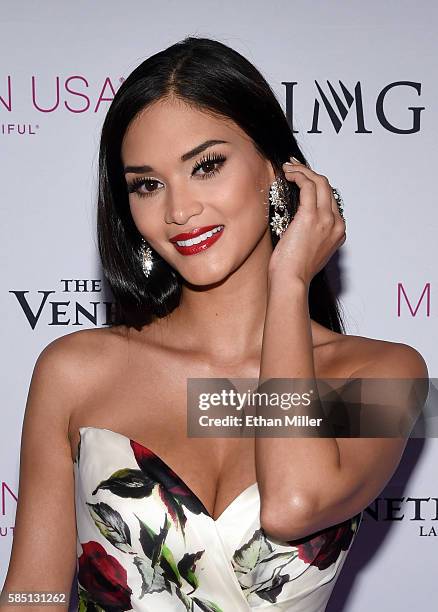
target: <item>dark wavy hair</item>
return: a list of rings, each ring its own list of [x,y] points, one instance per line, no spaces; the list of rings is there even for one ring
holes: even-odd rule
[[[285,115],[270,86],[258,70],[238,52],[216,40],[190,36],[147,58],[130,74],[117,91],[104,120],[100,139],[97,220],[98,247],[104,274],[115,299],[113,325],[124,325],[138,329],[170,313],[179,305],[183,280],[179,273],[153,250],[154,264],[149,278],[144,277],[141,265],[141,236],[132,219],[121,157],[122,140],[131,121],[147,106],[161,99],[177,98],[205,112],[234,121],[251,139],[258,152],[272,163],[277,175],[282,173],[282,165],[292,154],[302,163],[307,164]],[[308,294],[310,318],[339,333],[345,333],[338,302],[329,284],[325,267],[311,281]],[[289,213],[295,212],[299,201],[299,190],[295,183],[290,183]],[[271,230],[273,248],[279,239]]]

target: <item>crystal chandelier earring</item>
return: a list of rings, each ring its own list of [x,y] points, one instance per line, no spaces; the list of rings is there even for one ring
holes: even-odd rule
[[[274,233],[275,233],[280,239],[290,223],[291,218],[286,205],[288,201],[290,191],[287,181],[280,176],[278,176],[271,185],[269,191],[269,204],[274,207],[274,214],[270,224]]]
[[[141,242],[142,240],[142,247],[141,251],[142,261],[142,268],[144,273],[146,277],[149,277],[153,266],[153,262],[152,251],[143,237],[142,236]]]

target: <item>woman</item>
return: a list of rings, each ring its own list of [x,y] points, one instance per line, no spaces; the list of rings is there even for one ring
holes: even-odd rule
[[[325,265],[345,239],[345,221],[329,180],[309,167],[267,82],[245,58],[219,41],[190,37],[145,60],[120,86],[103,124],[99,166],[98,239],[104,273],[114,294],[116,321],[111,327],[71,333],[49,344],[39,356],[32,379],[23,426],[19,499],[13,549],[4,590],[69,592],[77,557],[78,593],[82,610],[205,610],[231,612],[255,609],[323,611],[359,527],[363,509],[379,494],[399,464],[406,438],[366,438],[241,436],[195,437],[187,436],[187,378],[231,378],[312,380],[326,378],[427,378],[423,357],[408,345],[346,335],[325,275]]]

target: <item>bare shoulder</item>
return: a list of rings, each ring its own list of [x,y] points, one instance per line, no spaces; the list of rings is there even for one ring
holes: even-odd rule
[[[81,370],[89,360],[94,361],[94,360],[111,356],[111,350],[122,344],[125,336],[124,332],[117,327],[111,327],[107,328],[96,328],[79,330],[66,334],[55,339],[46,346],[39,355],[38,360],[50,360],[57,363],[59,367],[66,367],[70,368],[76,366]]]
[[[351,376],[393,378],[428,378],[428,373],[427,366],[423,357],[418,350],[407,344],[354,336],[351,344],[356,344],[356,349],[362,353],[356,369],[352,371]]]
[[[50,342],[41,352],[36,361],[32,377],[31,388],[34,392],[36,387],[43,385],[64,400],[61,405],[68,411],[85,399],[95,382],[104,374],[111,375],[111,363],[116,368],[115,357],[124,342],[124,331],[117,328],[96,328],[80,330],[64,335]]]
[[[335,369],[339,372],[339,376],[349,378],[355,376],[365,377],[420,378],[428,378],[428,371],[426,363],[420,352],[408,344],[377,339],[354,335],[341,334],[334,332],[326,346],[326,352]]]

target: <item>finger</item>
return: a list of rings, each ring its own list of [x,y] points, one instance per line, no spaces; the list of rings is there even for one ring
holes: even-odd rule
[[[286,162],[283,166],[286,177],[296,172],[302,172],[304,175],[315,183],[317,194],[317,207],[323,210],[330,210],[331,207],[334,212],[332,205],[333,194],[327,177],[320,175],[301,163],[293,163]]]
[[[330,203],[332,212],[334,216],[334,228],[339,237],[340,244],[344,243],[346,239],[346,223],[340,212],[336,198],[334,196],[332,187],[326,177],[315,172],[308,166],[303,164],[294,158],[290,158],[294,163],[287,163],[282,166],[287,169],[294,170],[298,170],[310,177],[314,176],[315,183],[318,189],[319,179],[322,179],[323,188],[327,188],[327,183],[330,191]]]
[[[299,199],[300,203],[300,207],[304,207],[310,210],[317,211],[317,191],[315,182],[310,179],[303,173],[299,171],[295,171],[293,172],[285,173],[285,177],[288,181],[296,183],[300,190],[300,194]]]
[[[317,187],[318,197],[318,208],[321,208],[319,202],[323,203],[328,201],[324,195],[320,197],[319,193],[322,191],[330,194],[330,206],[335,220],[335,224],[340,227],[339,232],[343,235],[345,235],[346,224],[340,213],[338,205],[333,193],[332,187],[327,179],[324,175],[320,175],[307,166],[299,162],[295,162],[292,164],[287,163],[283,166],[291,170],[297,170],[301,171],[308,176],[313,177]]]

